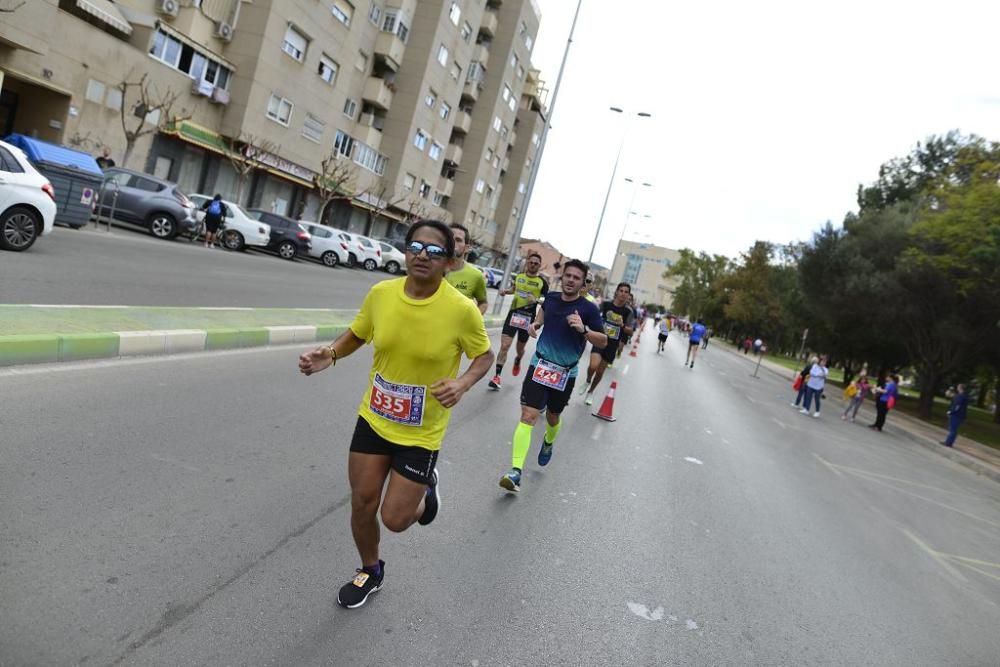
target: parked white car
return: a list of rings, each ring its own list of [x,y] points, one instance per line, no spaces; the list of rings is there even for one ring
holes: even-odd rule
[[[389,273],[395,275],[401,271],[405,271],[405,255],[395,247],[384,241],[378,241],[383,261],[383,268]]]
[[[230,201],[222,200],[229,213],[224,220],[224,229],[220,241],[228,250],[242,250],[247,246],[265,247],[269,244],[271,230],[269,224],[251,218],[240,206]],[[195,205],[197,219],[200,223],[205,218],[205,211],[201,210],[206,202],[211,201],[212,197],[201,194],[192,194],[188,196]]]
[[[31,247],[39,237],[52,233],[56,214],[55,193],[49,180],[37,171],[20,149],[0,140],[0,248],[13,251],[24,251]]]
[[[383,258],[381,248],[378,242],[368,237],[360,235],[356,235],[364,253],[364,257],[361,261],[363,267],[369,271],[373,271],[383,266]]]
[[[350,264],[350,247],[353,242],[351,236],[346,232],[322,224],[305,221],[299,223],[312,235],[312,243],[309,253],[310,257],[320,259],[325,266],[334,267],[340,264]]]

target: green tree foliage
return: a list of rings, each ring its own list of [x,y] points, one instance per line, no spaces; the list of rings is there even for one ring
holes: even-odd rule
[[[722,318],[725,295],[722,290],[721,280],[730,272],[731,264],[729,259],[720,255],[709,256],[705,253],[696,253],[688,249],[684,249],[680,251],[681,258],[664,273],[664,277],[678,277],[682,280],[673,295],[672,308],[674,313],[695,318],[701,317],[708,321],[717,321]]]

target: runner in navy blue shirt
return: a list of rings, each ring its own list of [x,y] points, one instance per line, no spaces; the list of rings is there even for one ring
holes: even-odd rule
[[[521,416],[512,440],[512,469],[501,478],[500,487],[512,492],[519,491],[523,466],[530,447],[532,430],[542,409],[546,407],[546,432],[538,458],[539,466],[547,465],[552,455],[552,447],[561,427],[561,414],[570,398],[578,371],[577,365],[588,341],[596,348],[602,348],[608,343],[600,311],[596,305],[579,296],[579,291],[588,273],[588,266],[579,260],[571,260],[563,266],[561,292],[549,292],[528,331],[532,337],[538,337],[536,348],[522,386],[521,401]]]
[[[693,369],[695,359],[702,339],[706,332],[706,328],[703,320],[699,318],[691,329],[689,337],[689,346],[685,363]]]

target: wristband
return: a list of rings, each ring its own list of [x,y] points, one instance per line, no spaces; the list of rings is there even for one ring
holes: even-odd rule
[[[335,366],[338,358],[337,353],[333,345],[329,345],[324,348],[332,360],[332,365]]]

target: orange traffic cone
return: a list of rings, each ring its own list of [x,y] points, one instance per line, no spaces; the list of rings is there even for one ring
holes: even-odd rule
[[[602,404],[598,412],[592,413],[592,415],[600,419],[611,422],[617,421],[613,414],[613,410],[614,398],[617,385],[617,381],[612,381],[609,391]]]

